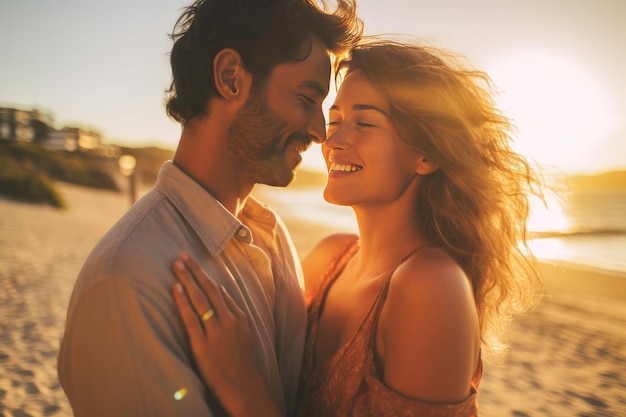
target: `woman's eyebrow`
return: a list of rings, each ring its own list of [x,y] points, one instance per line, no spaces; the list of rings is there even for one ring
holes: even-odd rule
[[[380,113],[389,119],[389,115],[382,109],[376,106],[368,104],[356,104],[352,106],[353,111],[354,110],[360,111],[371,110],[376,111]],[[339,107],[335,105],[330,106],[330,110],[339,110]]]

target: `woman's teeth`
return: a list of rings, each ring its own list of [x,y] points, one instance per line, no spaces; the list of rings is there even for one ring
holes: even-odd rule
[[[357,165],[347,164],[343,164],[331,163],[330,168],[331,172],[332,171],[351,172],[360,171],[363,167]]]

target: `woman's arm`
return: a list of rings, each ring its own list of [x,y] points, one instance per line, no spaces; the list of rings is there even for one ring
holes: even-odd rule
[[[183,253],[172,265],[179,282],[174,285],[173,293],[176,304],[189,337],[193,354],[204,382],[220,401],[231,417],[260,416],[278,417],[283,415],[258,371],[254,361],[252,336],[246,316],[222,286],[218,287],[194,259]]]

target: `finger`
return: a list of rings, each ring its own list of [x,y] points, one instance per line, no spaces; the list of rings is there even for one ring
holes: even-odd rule
[[[196,313],[192,307],[182,285],[180,283],[176,283],[172,290],[176,306],[180,315],[185,328],[189,336],[192,345],[202,340],[204,335],[204,331]]]
[[[178,258],[173,265],[173,270],[179,281],[182,285],[188,298],[190,305],[195,312],[197,318],[203,315],[212,308],[212,307],[202,291],[198,286],[183,262]]]
[[[243,310],[239,306],[223,286],[220,286],[220,291],[225,303],[228,308],[237,319],[243,320],[247,322],[247,316]]]
[[[178,258],[185,263],[184,264],[188,271],[194,279],[196,285],[200,287],[207,298],[210,305],[215,311],[218,316],[222,316],[229,311],[225,303],[218,286],[194,258],[185,253],[181,253]]]

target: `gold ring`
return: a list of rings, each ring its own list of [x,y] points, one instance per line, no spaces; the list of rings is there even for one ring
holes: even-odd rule
[[[210,308],[201,316],[201,320],[204,321],[208,321],[214,314],[214,310]]]

